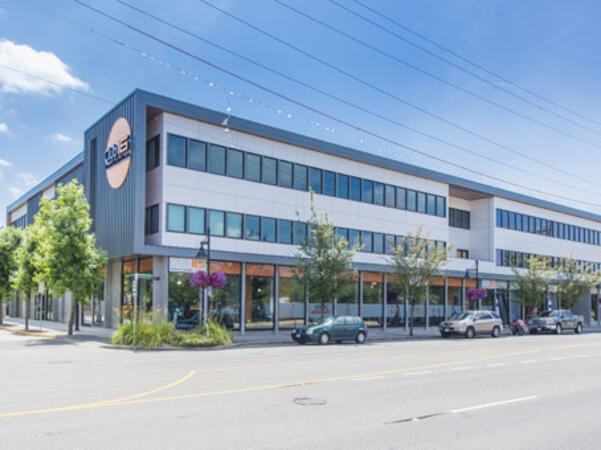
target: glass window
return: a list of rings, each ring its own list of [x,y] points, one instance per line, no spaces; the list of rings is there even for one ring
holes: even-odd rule
[[[273,312],[274,308],[274,278],[262,276],[246,276],[246,302],[249,307],[246,316],[246,328],[272,328],[274,316]]]
[[[188,167],[191,169],[201,171],[206,171],[206,143],[190,139],[189,144]]]
[[[510,212],[509,215],[509,228],[513,230],[515,229],[515,214],[514,212]]]
[[[307,225],[306,223],[298,222],[294,222],[293,244],[298,245],[302,244],[306,241],[307,233]]]
[[[261,241],[274,242],[276,241],[276,220],[271,218],[261,218]]]
[[[180,232],[185,232],[185,206],[169,204],[167,206],[167,231]]]
[[[401,209],[406,209],[406,190],[403,188],[396,188],[396,208]]]
[[[422,192],[418,192],[417,195],[417,211],[421,213],[425,213],[426,211],[426,194]]]
[[[305,295],[302,284],[297,283],[295,279],[288,276],[284,277],[280,271],[279,288],[279,293],[278,297],[279,301],[279,328],[292,328],[304,325],[305,311],[305,303],[304,299]]]
[[[292,221],[286,220],[278,219],[278,242],[285,244],[292,244]]]
[[[373,197],[374,195],[373,203],[379,205],[384,205],[384,185],[381,183],[376,182],[375,181],[373,190],[374,192]]]
[[[362,315],[363,319],[369,327],[381,327],[383,322],[382,318],[383,314],[382,275],[377,273],[364,272],[363,289],[363,302]]]
[[[243,177],[243,154],[241,151],[232,149],[227,149],[227,175],[232,177],[241,178]]]
[[[406,197],[407,209],[411,211],[416,211],[417,209],[417,195],[416,191],[411,190],[407,190],[407,195]]]
[[[278,184],[281,186],[291,188],[293,183],[292,176],[292,163],[284,161],[279,161],[278,168]]]
[[[373,203],[373,182],[368,180],[361,180],[362,189],[361,194],[361,200],[364,202],[369,203]]]
[[[325,195],[336,196],[336,173],[328,171],[323,171],[323,192]]]
[[[306,191],[307,189],[307,167],[299,164],[294,164],[294,188],[299,190]]]
[[[260,181],[260,174],[261,156],[249,153],[245,153],[245,164],[244,171],[245,179],[253,181]]]
[[[360,245],[361,243],[360,235],[360,231],[351,229],[350,231],[349,229],[349,243],[351,247],[356,247]]]
[[[432,215],[436,215],[436,198],[435,196],[431,194],[427,194],[427,214]]]
[[[502,226],[501,211],[501,210],[497,208],[496,211],[496,225],[497,227],[501,227]]]
[[[186,324],[187,327],[200,325],[202,314],[200,308],[202,304],[201,297],[202,293],[198,290],[190,286],[189,279],[191,274],[176,272],[169,272],[168,277],[168,299],[169,321],[173,321],[177,327],[179,323]]]
[[[395,188],[394,186],[386,185],[385,188],[385,206],[391,207],[395,207]]]
[[[339,174],[337,176],[337,196],[340,198],[349,198],[349,178],[347,175]]]
[[[370,232],[366,231],[362,231],[361,234],[361,243],[363,244],[363,248],[362,251],[365,252],[372,252],[373,250],[373,234]]]
[[[148,171],[154,169],[160,165],[160,154],[159,150],[160,146],[160,135],[158,135],[147,141],[146,150],[146,170]]]
[[[321,194],[322,190],[322,170],[315,168],[309,168],[309,185],[312,190],[317,194]]]
[[[343,238],[344,240],[348,242],[349,238],[348,233],[349,235],[349,230],[345,228],[338,228],[336,229],[337,237],[339,240]]]
[[[226,152],[225,148],[217,145],[210,144],[208,147],[208,172],[220,175],[225,175],[225,160]]]
[[[509,226],[509,215],[508,211],[504,210],[502,212],[502,227],[504,228],[508,228]]]
[[[374,233],[373,236],[373,249],[374,253],[384,253],[384,235],[381,233]]]
[[[260,234],[260,219],[258,216],[246,215],[244,220],[245,224],[245,233],[244,235],[245,239],[254,240],[259,240]]]
[[[209,210],[209,221],[208,225],[209,225],[210,234],[216,236],[224,236],[225,232],[225,222],[224,218],[225,214],[221,211]]]
[[[159,205],[153,205],[153,206],[146,208],[145,227],[145,234],[148,235],[157,233],[159,230],[159,215],[158,217],[159,209]]]
[[[170,165],[180,167],[186,167],[186,140],[184,137],[168,134],[167,141],[167,164]]]
[[[395,246],[395,235],[391,235],[387,234],[385,237],[385,253],[388,254],[392,254]]]
[[[213,292],[209,299],[209,316],[221,321],[227,328],[239,329],[240,325],[240,311],[241,277],[238,270],[233,270],[238,273],[226,273],[227,281],[226,286],[222,289]]]
[[[242,214],[228,212],[226,215],[226,233],[227,237],[234,238],[242,238]]]
[[[360,201],[361,199],[361,181],[360,179],[355,177],[351,177],[350,180],[350,198],[351,200]]]
[[[272,158],[267,157],[263,156],[262,159],[262,182],[268,184],[275,185],[277,180],[276,181],[277,175],[277,160]]]
[[[445,217],[446,215],[446,199],[445,197],[437,196],[436,199],[437,204],[436,207],[436,215],[440,217]]]
[[[188,232],[196,234],[205,234],[205,210],[201,208],[189,207],[188,210]]]
[[[541,219],[539,218],[535,218],[535,231],[537,234],[541,234],[542,230],[541,223]]]
[[[521,214],[517,214],[516,212],[515,222],[516,220],[516,230],[521,231],[523,230],[522,219],[523,216]]]
[[[535,222],[535,218],[531,216],[529,218],[529,232],[534,233],[536,232]]]

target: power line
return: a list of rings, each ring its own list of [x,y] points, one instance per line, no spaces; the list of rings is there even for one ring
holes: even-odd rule
[[[274,0],[275,2],[291,11],[332,31],[346,38],[411,69],[438,81],[475,98],[521,118],[550,130],[588,144],[601,148],[601,146],[593,142],[569,132],[549,124],[490,99],[473,91],[439,76],[420,67],[372,45],[367,42],[352,35],[309,14],[291,6],[279,0]],[[592,133],[601,136],[597,131],[556,113],[546,108],[536,104],[501,87],[496,85],[488,80],[441,57],[434,54],[435,56],[456,68],[490,85],[539,108],[546,112],[571,123]],[[336,2],[331,1],[336,5],[348,10]]]
[[[506,78],[474,61],[469,59],[425,36],[419,33],[405,25],[389,17],[370,7],[358,0],[351,0],[381,18],[422,39],[432,45],[477,68],[493,76],[506,83],[556,107],[574,115],[597,125],[601,125],[601,122],[598,121],[571,109],[537,93],[525,87]],[[408,43],[415,46],[414,44],[406,40],[400,36],[396,36]],[[499,86],[492,83],[497,89]],[[421,47],[416,47],[421,49]]]
[[[444,123],[460,130],[483,141],[522,157],[540,165],[585,182],[599,187],[599,185],[586,179],[583,180],[581,176],[564,170],[558,169],[533,157],[526,154],[478,133],[428,110],[406,100],[352,74],[343,70],[316,56],[297,47],[270,33],[259,28],[239,17],[212,4],[205,0],[199,0],[199,1],[261,34],[262,34],[299,53],[321,64],[382,94],[387,96],[400,103],[419,111]]]
[[[272,89],[207,60],[143,30],[79,0],[74,0],[74,2],[139,34],[206,65],[223,73],[302,108],[327,118],[331,120],[393,145],[435,160],[480,176],[549,196],[573,202],[584,204],[595,207],[601,207],[601,204],[592,203],[581,200],[576,200],[543,191],[513,182],[454,163],[415,148],[378,134],[346,120],[339,118]]]
[[[116,103],[105,99],[78,89],[69,87],[62,84],[34,74],[12,67],[1,64],[0,65],[1,68],[15,72],[56,86],[60,88],[68,90],[88,97],[111,105]]]
[[[128,3],[123,0],[115,0],[119,3],[135,11],[196,39],[204,43],[212,46],[237,57],[254,65],[327,97],[335,100],[378,118],[436,141],[492,162],[502,165],[511,169],[528,175],[533,176],[583,192],[597,196],[597,193],[551,178],[535,172],[529,171],[523,168],[483,154],[441,138],[439,138],[431,134],[417,129],[370,109],[344,99],[331,93],[265,65],[250,58],[218,44],[199,35],[183,28],[156,15]]]

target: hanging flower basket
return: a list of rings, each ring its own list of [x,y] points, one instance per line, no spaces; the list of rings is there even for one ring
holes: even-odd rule
[[[471,288],[471,287],[467,290],[466,295],[466,299],[473,304],[474,304],[480,300],[486,298],[487,296],[487,289]]]
[[[214,290],[219,290],[224,288],[227,283],[227,279],[225,274],[221,271],[216,272],[209,274],[204,271],[197,271],[191,275],[190,280],[190,286],[194,288],[206,288],[210,287]]]

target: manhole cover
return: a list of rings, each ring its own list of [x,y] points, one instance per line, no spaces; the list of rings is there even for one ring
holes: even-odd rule
[[[321,406],[326,404],[325,400],[318,399],[314,398],[303,397],[299,398],[295,398],[292,403],[294,403],[301,406]]]

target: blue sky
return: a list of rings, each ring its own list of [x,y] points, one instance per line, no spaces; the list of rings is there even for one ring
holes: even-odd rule
[[[433,160],[349,128],[251,86],[178,53],[94,13],[70,0],[0,0],[0,219],[4,224],[5,206],[82,150],[82,132],[129,92],[138,87],[222,111],[305,134],[565,204],[601,214],[601,207],[563,200],[559,196],[600,205],[601,179],[596,175],[601,162],[601,126],[530,96],[530,100],[591,129],[584,129],[504,93],[420,51],[325,0],[281,0],[392,55],[481,96],[577,137],[571,138],[524,119],[428,77],[305,19],[271,0],[206,0],[386,92],[377,92],[246,27],[197,0],[160,1],[126,0],[131,4],[270,67],[399,122],[535,174],[531,175],[471,155],[414,133],[326,97],[237,58],[145,16],[113,0],[82,0],[205,59],[307,104],[380,135],[485,174],[554,194],[547,196],[490,179]],[[518,84],[601,123],[600,102],[601,57],[597,43],[601,41],[601,4],[597,1],[428,1],[415,2],[360,0],[378,11]],[[394,100],[391,94],[548,165],[540,165],[468,134]],[[336,1],[437,53],[443,52],[367,11],[352,0]],[[498,85],[524,96],[528,95],[496,79]],[[580,175],[577,179],[553,170],[549,166]],[[67,89],[76,89],[105,100],[100,101]],[[36,78],[6,69],[2,65],[32,74]],[[117,44],[97,34],[102,33],[127,45]],[[472,68],[487,79],[491,76]],[[452,61],[465,65],[447,54]]]

